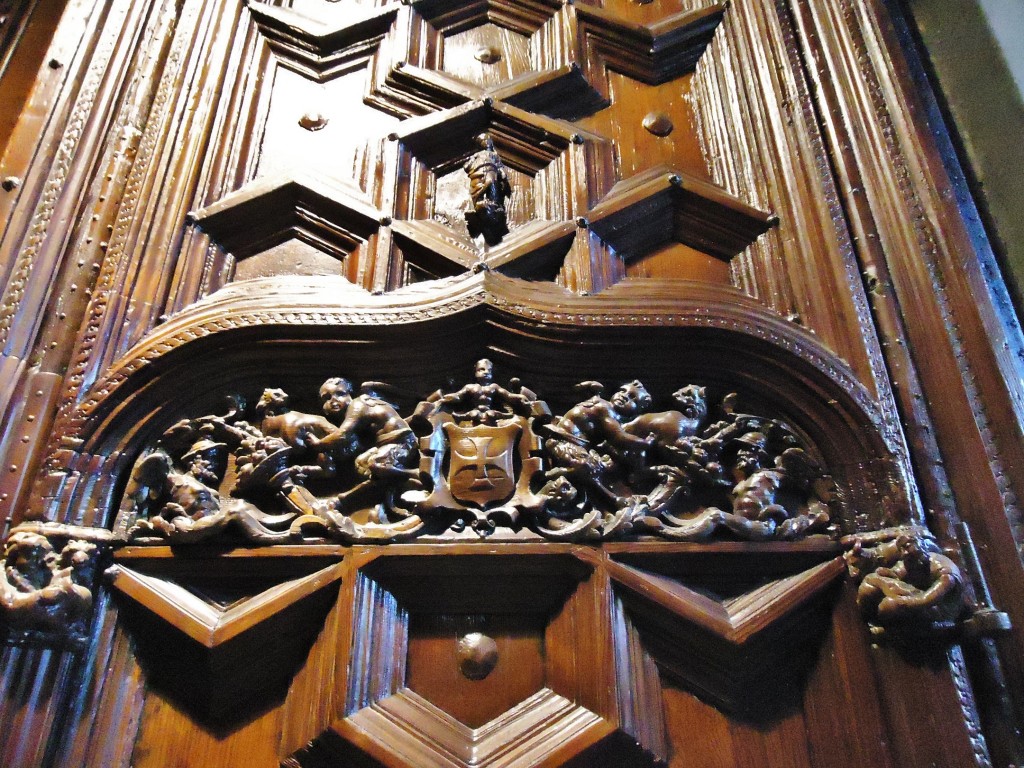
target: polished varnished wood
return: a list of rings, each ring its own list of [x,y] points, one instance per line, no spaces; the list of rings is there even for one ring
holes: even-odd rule
[[[288,766],[672,768],[1020,765],[1024,681],[1021,491],[1024,343],[894,3],[839,0],[716,3],[685,0],[298,0],[280,4],[258,0],[44,0],[0,6],[0,276],[0,507],[13,534],[3,543],[0,764],[7,766]]]

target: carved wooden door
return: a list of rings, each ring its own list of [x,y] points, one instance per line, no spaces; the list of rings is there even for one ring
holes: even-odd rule
[[[651,766],[1007,766],[1020,760],[1015,700],[1023,689],[1020,589],[1020,335],[935,117],[898,13],[883,2],[642,0],[73,0],[60,10],[41,3],[10,7],[3,90],[17,108],[3,158],[3,474],[0,497],[12,525],[4,545],[3,766]]]

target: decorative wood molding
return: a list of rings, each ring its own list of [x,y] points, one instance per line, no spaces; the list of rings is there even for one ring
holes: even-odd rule
[[[369,754],[413,768],[492,766],[535,766],[554,755],[569,756],[608,736],[612,729],[599,716],[545,688],[481,728],[470,729],[410,691],[403,691],[373,707],[362,710],[334,726],[334,731],[344,739],[366,748]]]
[[[358,10],[341,25],[332,25],[318,21],[286,8],[255,0],[248,0],[247,6],[261,33],[283,64],[315,80],[322,82],[362,64],[376,51],[385,35],[394,23],[400,7],[394,4],[380,8]]]
[[[736,3],[680,12],[640,1],[416,0],[354,11],[300,2],[303,15],[261,1],[146,4],[78,5],[60,26],[77,53],[41,79],[20,133],[45,125],[44,138],[13,150],[39,156],[24,185],[0,194],[9,287],[1,313],[0,403],[6,403],[0,500],[13,504],[13,517],[113,525],[97,536],[149,543],[118,549],[111,578],[118,603],[91,626],[73,606],[61,608],[91,634],[88,657],[18,648],[8,652],[4,721],[47,742],[34,763],[126,766],[175,758],[214,766],[240,754],[300,766],[380,760],[391,765],[648,765],[710,754],[681,755],[684,740],[725,738],[736,759],[794,743],[795,761],[965,765],[987,759],[958,649],[922,672],[868,639],[840,608],[830,626],[826,598],[839,570],[834,537],[930,520],[940,535],[957,510],[1020,528],[1013,492],[1015,405],[1005,383],[1016,349],[986,342],[996,324],[980,271],[949,256],[969,252],[900,64],[879,2]],[[356,446],[336,413],[319,416],[318,387],[339,398],[339,373],[364,384],[362,404],[395,419],[380,441]],[[627,382],[618,399],[655,399],[649,413],[623,413],[583,381]],[[1013,536],[986,524],[984,558],[1017,563]],[[863,579],[865,593],[902,582],[910,553]],[[694,416],[668,393],[704,387],[713,413]],[[930,613],[980,635],[986,615],[964,620],[943,597]],[[468,380],[472,364],[485,356],[516,381]],[[800,677],[829,625],[829,654],[806,689]],[[143,722],[137,753],[111,742]],[[299,276],[301,253],[336,274]],[[940,580],[967,584],[928,548]],[[31,493],[19,472],[47,459]],[[924,297],[912,320],[892,297]],[[219,400],[237,391],[251,401],[225,412]],[[659,669],[702,700],[662,687]],[[606,415],[605,435],[573,415]],[[252,537],[259,549],[209,548]],[[912,424],[913,472],[900,421]],[[920,723],[952,724],[937,741]],[[949,502],[938,450],[950,456]],[[464,213],[484,213],[488,227],[470,228]],[[489,143],[495,157],[462,168]],[[61,401],[55,426],[44,412]]]
[[[663,671],[692,691],[728,710],[756,718],[779,705],[784,691],[800,690],[793,683],[806,674],[821,636],[825,591],[843,571],[842,559],[833,558],[805,570],[784,575],[774,572],[759,574],[754,552],[729,572],[708,573],[706,556],[680,551],[670,561],[665,552],[645,558],[642,553],[628,553],[628,566],[612,554],[606,566],[626,609],[638,629],[641,642]],[[776,553],[776,564],[786,561]]]
[[[620,645],[628,640],[612,630],[604,609],[610,595],[598,558],[557,544],[554,550],[515,544],[488,554],[472,554],[472,550],[454,550],[443,562],[430,555],[429,546],[354,552],[357,604],[353,610],[353,663],[349,666],[345,715],[333,723],[329,732],[289,759],[299,766],[331,754],[337,760],[349,744],[382,761],[417,768],[432,766],[514,766],[557,765],[600,742],[631,764],[648,765],[666,759],[656,673],[636,647],[631,652]],[[406,688],[407,664],[415,660],[409,630],[421,613],[478,617],[485,627],[499,618],[490,616],[495,597],[500,595],[500,614],[543,623],[542,687],[486,723],[472,728],[432,702],[431,683],[417,691]],[[420,659],[432,665],[457,665],[454,636],[450,654]],[[637,741],[628,748],[612,737],[622,730]],[[503,673],[500,654],[493,674],[516,674],[511,666]],[[620,702],[631,702],[620,711]]]

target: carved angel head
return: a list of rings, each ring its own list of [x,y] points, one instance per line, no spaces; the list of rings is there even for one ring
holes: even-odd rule
[[[353,386],[349,380],[341,377],[334,377],[325,381],[318,392],[321,399],[323,412],[329,418],[339,419],[343,417],[352,401]]]
[[[639,380],[635,380],[623,385],[611,396],[610,401],[617,412],[626,419],[649,409],[652,403],[652,397]]]

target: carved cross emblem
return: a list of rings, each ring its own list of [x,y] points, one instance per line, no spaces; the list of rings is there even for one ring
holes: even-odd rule
[[[522,429],[516,423],[509,423],[499,426],[484,425],[467,427],[448,422],[444,427],[450,446],[450,464],[447,481],[453,497],[462,502],[485,506],[490,503],[507,501],[514,493],[516,485],[513,463],[513,454]]]

